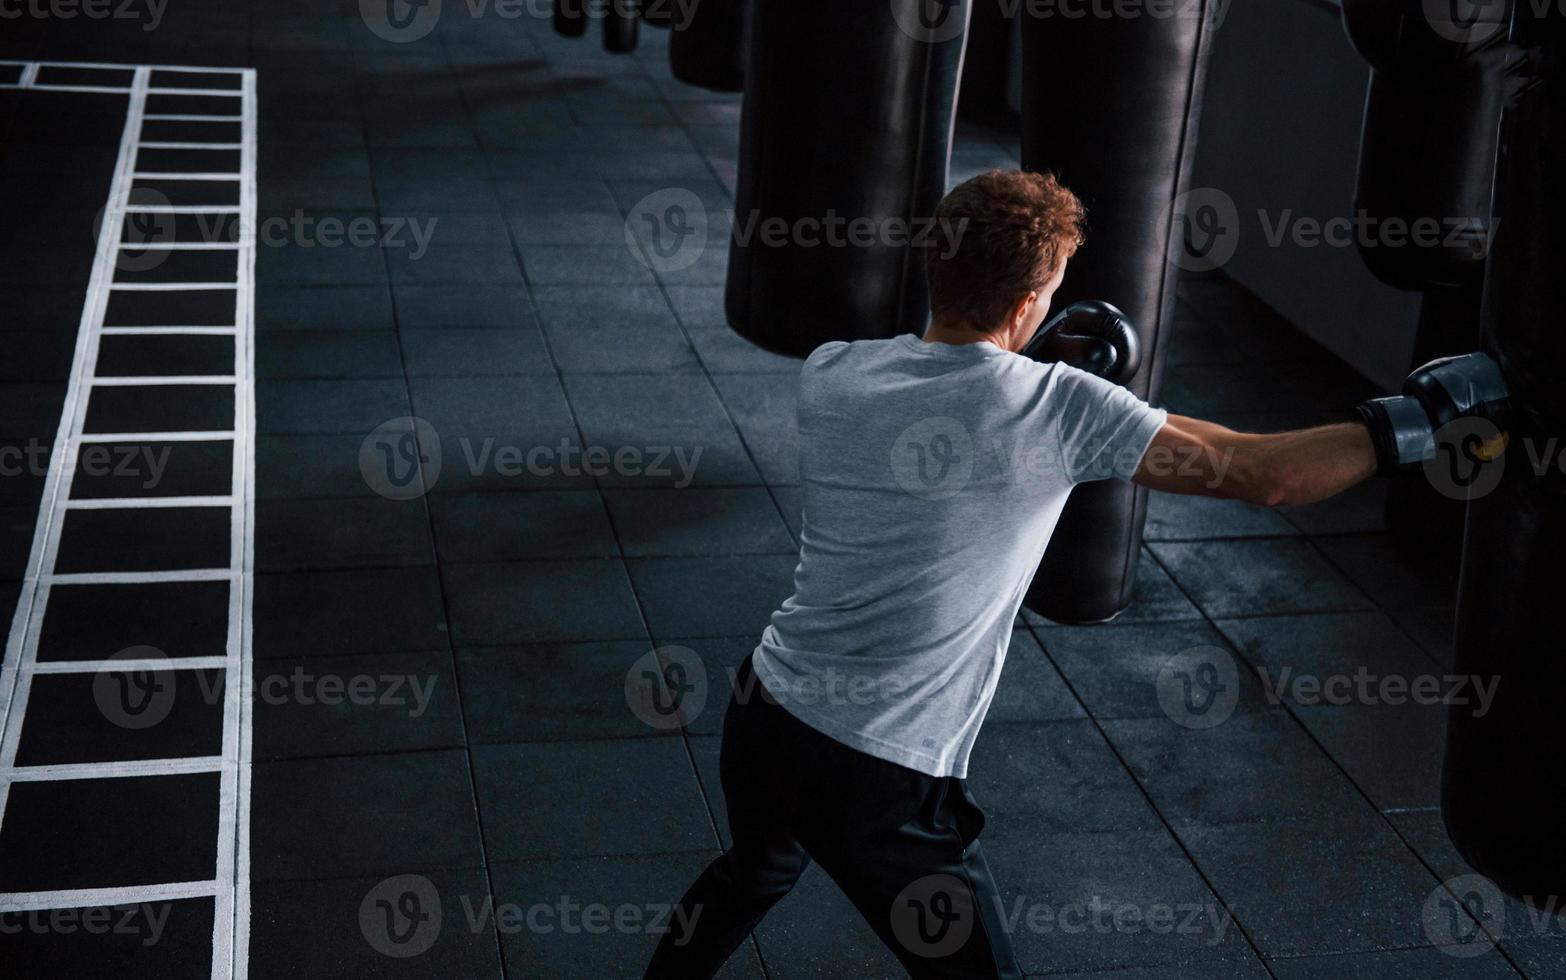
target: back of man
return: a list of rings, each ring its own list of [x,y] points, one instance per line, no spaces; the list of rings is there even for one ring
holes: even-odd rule
[[[801,372],[798,414],[804,501],[801,553],[793,594],[773,616],[754,657],[754,670],[774,699],[801,721],[854,749],[936,777],[966,775],[968,755],[995,689],[1017,611],[1073,484],[1089,478],[1129,477],[1166,416],[1117,386],[1064,364],[1041,364],[988,343],[934,344],[906,335],[892,340],[829,343],[812,354]]]

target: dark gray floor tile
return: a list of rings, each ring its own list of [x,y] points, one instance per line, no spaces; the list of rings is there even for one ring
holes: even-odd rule
[[[440,492],[468,490],[579,489],[593,486],[595,472],[607,472],[613,461],[612,451],[586,456],[578,438],[576,424],[558,381],[546,375],[504,378],[414,378],[411,383],[415,412],[432,426],[438,439],[439,475],[432,488]]]
[[[377,177],[374,183],[378,206],[394,213],[410,211],[497,211],[500,203],[490,182],[484,178]]]
[[[269,285],[257,291],[256,302],[257,331],[263,336],[277,329],[390,329],[395,326],[389,288],[384,285],[364,287],[337,286],[299,287]],[[258,340],[258,346],[264,346],[265,340]]]
[[[256,507],[255,563],[258,571],[270,572],[428,564],[435,553],[424,508],[419,501],[390,500],[376,496],[296,500],[261,500]]]
[[[1457,594],[1457,568],[1406,554],[1400,550],[1391,534],[1328,536],[1316,541],[1317,548],[1349,579],[1384,609],[1397,610],[1419,607],[1454,607]]]
[[[1181,838],[1220,894],[1229,902],[1264,956],[1275,957],[1361,952],[1429,945],[1422,923],[1422,907],[1437,881],[1378,815],[1339,813],[1322,822],[1300,824],[1238,825],[1181,828]],[[1276,874],[1258,873],[1259,868],[1278,869]]]
[[[1436,666],[1397,627],[1385,614],[1378,612],[1358,612],[1220,620],[1216,624],[1235,647],[1258,671],[1266,671],[1265,682],[1277,684],[1288,680],[1282,690],[1290,696],[1300,675],[1325,680],[1340,676],[1352,678],[1361,671],[1377,679],[1392,677],[1411,682],[1415,677],[1430,673]]]
[[[349,975],[414,979],[435,976],[498,980],[502,974],[494,917],[481,917],[489,892],[485,873],[480,870],[467,869],[313,881],[257,882],[250,891],[251,974],[258,977]],[[407,919],[405,912],[432,917],[421,922]],[[372,915],[360,918],[367,907]]]
[[[547,325],[545,329],[554,361],[565,374],[644,373],[649,372],[699,374],[701,366],[683,334],[676,325],[652,321],[630,325],[608,324],[596,321],[579,321],[566,326]]]
[[[908,976],[890,951],[882,944],[863,916],[819,866],[810,866],[790,894],[778,902],[754,933],[770,976],[783,980],[800,980],[830,976],[851,976],[861,980],[890,980]]]
[[[796,486],[774,486],[768,488],[776,503],[796,542],[800,540],[802,526],[803,488]]]
[[[254,882],[378,875],[480,867],[483,859],[466,755],[456,750],[263,762],[254,765],[251,825],[251,872]]]
[[[459,651],[458,661],[469,736],[474,743],[507,743],[629,737],[670,733],[644,723],[629,707],[626,691],[628,676],[652,647],[642,641],[605,641],[585,643],[474,648]]]
[[[502,931],[501,939],[509,965],[525,964],[528,975],[639,978],[665,930],[677,937],[684,935],[684,925],[662,910],[677,900],[682,889],[701,872],[715,851],[662,855],[582,858],[497,864],[493,869],[497,908],[548,909],[533,914],[538,927]],[[726,980],[760,980],[764,975],[752,944],[747,940],[717,976]],[[581,912],[560,914],[559,909],[572,907],[604,909],[616,916],[610,928],[584,928]]]
[[[645,639],[645,632],[623,564],[615,560],[559,560],[539,562],[447,564],[443,568],[454,638],[458,646],[484,646],[581,640]]]
[[[1543,895],[1535,906],[1503,893],[1465,862],[1449,839],[1440,810],[1436,808],[1390,813],[1390,818],[1420,857],[1434,868],[1446,887],[1444,895],[1437,897],[1437,909],[1444,913],[1456,912],[1453,890],[1460,894],[1470,915],[1447,918],[1443,915],[1430,919],[1443,945],[1453,941],[1453,952],[1477,954],[1498,939],[1503,952],[1530,977],[1561,977],[1566,961],[1566,918],[1562,918],[1557,898]],[[1476,917],[1484,921],[1484,931],[1476,929]]]
[[[263,342],[256,344],[256,377],[268,379],[297,379],[402,378],[403,368],[396,335],[384,329],[358,331],[342,330],[278,330],[269,332]]]
[[[619,466],[602,480],[606,486],[760,485],[761,478],[711,385],[702,375],[663,377],[643,375],[579,375],[566,378],[566,391],[588,442],[615,454],[624,451],[637,465]]]
[[[523,283],[515,255],[509,246],[497,245],[490,246],[440,243],[432,242],[422,253],[408,250],[387,250],[386,255],[387,265],[392,282],[398,284],[438,285],[443,284],[473,284],[519,286]]]
[[[366,435],[387,419],[408,416],[408,387],[401,377],[365,380],[309,380],[263,381],[256,384],[257,419],[256,431],[261,434],[302,433],[355,433]]]
[[[626,244],[611,246],[559,246],[525,245],[520,248],[523,266],[528,282],[534,286],[553,285],[650,285],[655,281],[651,271]]]
[[[565,331],[584,324],[596,324],[604,326],[637,326],[678,328],[678,324],[661,290],[654,286],[626,286],[614,289],[606,289],[591,285],[536,287],[534,291],[539,312],[546,326],[557,331]]]
[[[799,483],[797,412],[798,379],[792,374],[767,374],[763,375],[714,375],[713,379],[724,402],[732,414],[743,438],[767,482],[774,485],[786,485]]]
[[[474,746],[472,754],[488,857],[496,861],[707,851],[716,843],[683,741],[676,738],[640,738],[623,740],[557,742]],[[591,780],[581,778],[584,773],[595,774]]]
[[[367,480],[361,467],[361,457],[366,441],[359,433],[341,434],[262,435],[255,438],[256,496],[262,500],[366,496],[377,492]]]
[[[1340,813],[1371,812],[1371,805],[1295,721],[1279,709],[1236,715],[1214,728],[1194,731],[1164,719],[1111,720],[1103,723],[1109,739],[1146,788],[1156,807],[1174,825],[1318,821]]]
[[[1015,921],[1009,926],[1022,968],[1031,974],[1141,967],[1204,967],[1208,976],[1228,976],[1227,963],[1248,961],[1251,955],[1227,908],[1218,901],[1165,830],[1112,833],[1060,833],[998,840],[986,847],[1007,915]]]
[[[480,328],[406,329],[401,332],[401,341],[408,374],[414,377],[473,377],[541,374],[550,376],[556,371],[538,329],[529,322],[506,328]]]
[[[1149,541],[1172,541],[1243,537],[1273,537],[1297,534],[1297,529],[1273,509],[1258,507],[1239,501],[1159,493],[1149,495],[1148,514],[1145,537]]]
[[[533,325],[534,320],[527,288],[518,286],[473,284],[455,285],[421,285],[399,282],[393,288],[396,305],[396,324],[403,330],[449,327],[508,328]]]
[[[1492,951],[1476,956],[1455,956],[1437,946],[1402,950],[1296,958],[1275,959],[1270,962],[1279,980],[1504,980],[1520,976],[1498,952]]]
[[[1371,603],[1361,590],[1337,571],[1305,541],[1294,539],[1262,539],[1184,543],[1153,543],[1149,547],[1206,614],[1217,617],[1366,609]]]
[[[1311,505],[1278,508],[1277,512],[1289,522],[1308,534],[1372,533],[1386,530],[1385,504],[1389,481],[1371,479],[1343,493]]]
[[[651,631],[657,636],[697,637],[759,635],[783,601],[791,594],[797,558],[790,555],[763,555],[738,557],[635,559],[627,563]]]
[[[766,488],[703,488],[691,487],[684,489],[611,489],[604,493],[622,547],[628,557],[675,557],[759,554],[795,554],[798,550]]]
[[[1113,624],[1083,627],[1038,627],[1035,635],[1091,713],[1100,718],[1169,718],[1172,712],[1191,724],[1220,724],[1233,713],[1262,710],[1267,707],[1258,680],[1235,659],[1220,635],[1203,621],[1184,621],[1154,624]],[[1205,662],[1215,669],[1210,677],[1202,667]],[[1232,695],[1226,688],[1232,682],[1235,686]]]
[[[735,692],[735,682],[741,663],[758,647],[758,634],[749,636],[705,638],[656,638],[666,669],[675,661],[687,666],[694,660],[701,673],[693,675],[688,669],[683,674],[685,682],[695,686],[695,691],[686,695],[682,706],[685,729],[690,733],[715,735],[721,732],[727,708]]]
[[[449,651],[426,653],[385,653],[339,657],[297,656],[256,662],[252,700],[254,759],[263,760],[320,756],[365,755],[465,747],[462,714]]]
[[[257,661],[268,658],[438,649],[447,643],[447,630],[439,578],[433,566],[256,575],[254,612],[254,654]]]
[[[1445,743],[1447,705],[1427,702],[1421,703],[1305,707],[1297,711],[1302,722],[1379,809],[1439,805],[1441,792],[1441,761]],[[1445,681],[1431,691],[1452,692],[1454,696],[1470,696],[1473,689],[1465,684],[1460,695]]]
[[[22,892],[142,885],[159,881],[209,881],[215,872],[218,831],[219,776],[216,772],[14,782],[9,789],[4,825],[0,829],[0,890]]]
[[[1023,722],[987,725],[975,745],[969,771],[969,783],[979,803],[987,814],[986,839],[1064,832],[1150,830],[1161,824],[1134,781],[1120,764],[1091,721]]]
[[[513,211],[508,216],[508,222],[514,241],[523,246],[544,245],[583,245],[619,247],[625,244],[627,232],[624,220],[617,213],[599,210],[574,210],[564,209],[556,211]]]
[[[604,504],[596,490],[481,493],[455,493],[430,496],[430,506],[434,521],[437,551],[445,562],[475,562],[561,558],[617,557],[620,553],[604,509]]]
[[[1015,721],[1035,722],[1086,718],[1086,714],[1055,667],[1043,652],[1033,634],[1025,629],[1016,629],[986,721],[991,724]]]

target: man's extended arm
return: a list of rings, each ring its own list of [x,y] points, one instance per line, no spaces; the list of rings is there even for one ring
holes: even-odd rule
[[[1402,395],[1372,399],[1357,407],[1360,421],[1274,434],[1243,434],[1210,422],[1171,414],[1150,445],[1132,479],[1143,486],[1170,492],[1236,499],[1267,506],[1311,503],[1341,492],[1372,475],[1395,473],[1417,467],[1435,456],[1437,433],[1458,418],[1483,418],[1503,430],[1508,423],[1509,401],[1499,365],[1485,354],[1476,353],[1434,360],[1410,373]]]
[[[1368,429],[1360,423],[1347,423],[1273,434],[1240,433],[1211,422],[1171,414],[1148,448],[1132,480],[1151,489],[1184,494],[1237,499],[1264,506],[1313,503],[1347,489],[1377,472],[1377,460]]]

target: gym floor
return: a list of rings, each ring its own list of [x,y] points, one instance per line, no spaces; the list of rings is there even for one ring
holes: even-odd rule
[[[0,691],[0,975],[23,977],[638,977],[661,912],[726,841],[716,756],[727,680],[791,585],[800,503],[792,407],[798,363],[751,348],[723,322],[724,212],[732,206],[740,100],[680,85],[667,74],[664,33],[646,29],[636,55],[612,56],[511,7],[449,4],[433,34],[404,44],[385,40],[355,3],[123,5],[113,17],[24,15],[0,34],[0,443],[0,604],[15,614]],[[1381,518],[1380,485],[1323,505],[1277,512],[1206,500],[1153,499],[1134,605],[1111,625],[1071,628],[1024,616],[971,771],[991,854],[1029,975],[1158,980],[1566,976],[1563,933],[1509,902],[1499,943],[1463,943],[1465,915],[1441,885],[1465,875],[1437,811],[1443,707],[1274,697],[1263,683],[1289,675],[1420,679],[1448,672],[1456,572],[1400,554]],[[1261,430],[1335,418],[1373,387],[1230,281],[1183,282],[1161,402],[1172,409]],[[826,877],[813,869],[728,965],[726,977],[892,977],[901,970]],[[690,192],[710,219],[706,248],[682,269],[642,261],[633,216],[671,188]],[[655,646],[696,652],[685,730],[626,695]],[[1192,651],[1233,683],[1218,724],[1170,707],[1167,664]],[[951,180],[1019,162],[1012,135],[963,126]],[[149,232],[204,249],[137,249]]]

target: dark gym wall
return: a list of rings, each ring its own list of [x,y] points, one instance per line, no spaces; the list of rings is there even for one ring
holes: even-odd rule
[[[1225,4],[1213,51],[1192,187],[1216,187],[1233,198],[1240,218],[1236,250],[1223,269],[1299,327],[1377,383],[1395,388],[1408,369],[1418,314],[1419,294],[1399,292],[1374,280],[1353,246],[1268,244],[1267,227],[1277,227],[1286,214],[1324,221],[1334,217],[1350,217],[1368,69],[1348,43],[1337,4],[1320,0],[1233,0]],[[1268,226],[1257,217],[1258,208],[1266,211]]]

